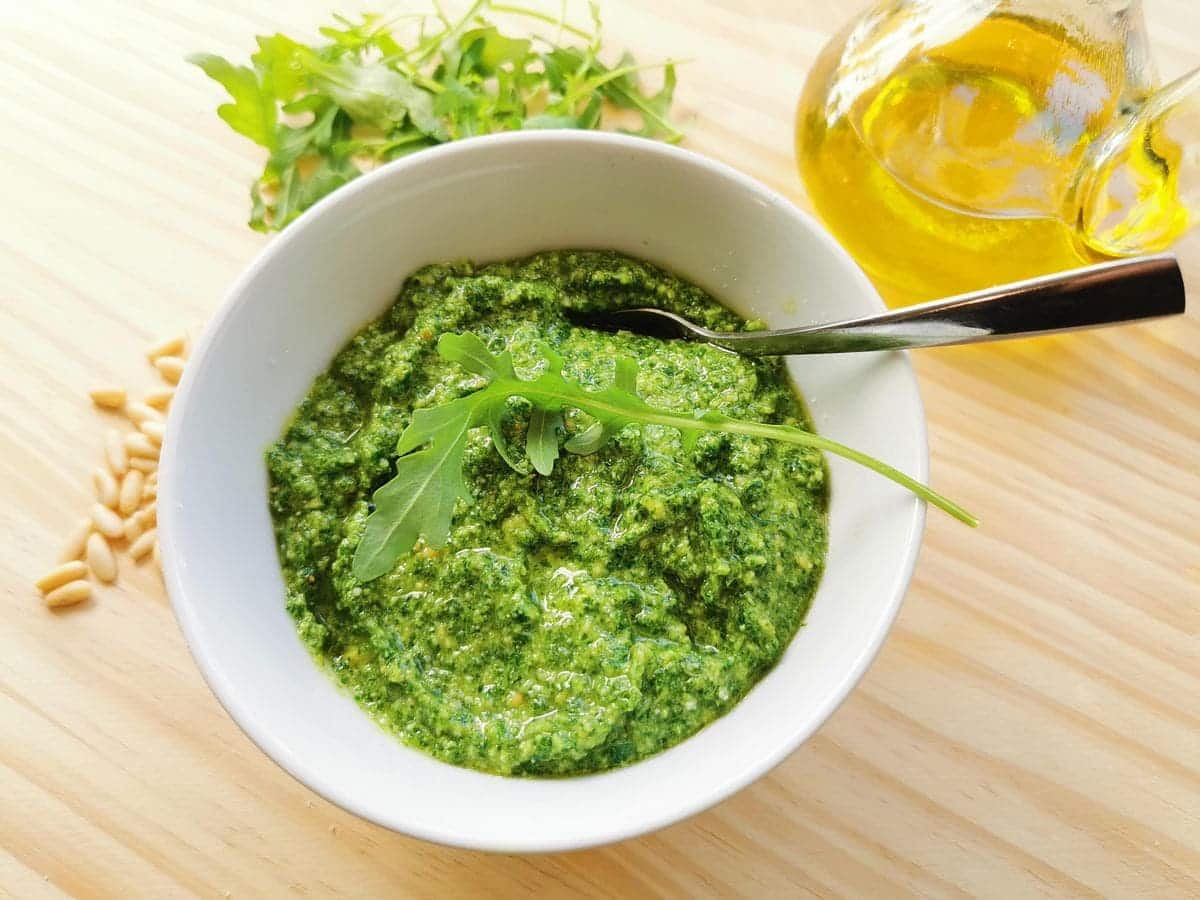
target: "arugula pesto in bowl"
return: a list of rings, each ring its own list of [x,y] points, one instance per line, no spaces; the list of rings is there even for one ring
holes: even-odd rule
[[[703,357],[705,387],[667,414],[655,408],[687,385],[662,367],[676,347],[564,344],[590,338],[543,311],[517,317],[494,291],[492,312],[427,313],[431,335],[419,354],[397,328],[418,314],[403,305],[363,337],[350,367],[386,373],[373,382],[332,375],[301,414],[313,424],[353,428],[387,378],[408,379],[421,408],[409,416],[401,398],[387,436],[365,450],[357,435],[293,431],[286,479],[293,491],[288,519],[298,523],[285,578],[268,500],[272,481],[263,455],[296,420],[295,409],[346,342],[389,308],[406,278],[431,260],[513,260],[547,247],[604,247],[654,261],[707,291],[740,317],[781,329],[881,312],[885,308],[868,281],[832,238],[784,197],[713,159],[650,141],[595,132],[528,131],[460,141],[410,155],[352,181],[292,223],[249,266],[199,337],[171,408],[161,461],[159,519],[164,578],[179,624],[201,673],[231,717],[272,760],[312,790],[364,819],[424,840],[502,852],[558,852],[631,838],[691,816],[750,784],[806,741],[852,691],[887,636],[914,569],[928,500],[926,432],[917,384],[906,354],[838,354],[786,359],[786,374],[802,390],[819,433],[697,413],[747,402],[748,377],[714,390],[709,379],[731,374],[732,357]],[[536,502],[548,488],[567,537],[592,533],[584,473],[640,439],[648,477],[674,479],[678,456],[663,458],[653,448],[717,447],[733,466],[763,454],[760,470],[714,479],[735,492],[771,472],[765,459],[809,459],[784,447],[805,446],[824,450],[828,469],[827,545],[819,584],[800,628],[751,691],[691,737],[634,764],[570,778],[506,777],[441,761],[378,725],[299,640],[288,602],[324,629],[322,657],[347,668],[329,625],[355,621],[337,603],[368,611],[349,643],[377,655],[371,635],[399,616],[403,594],[383,592],[390,580],[417,580],[423,546],[369,539],[381,522],[398,522],[393,493],[370,514],[367,504],[442,448],[456,450],[465,500],[450,511],[447,542],[468,522],[478,534],[502,535],[501,505],[528,494],[526,527],[554,534]],[[452,409],[510,389],[534,408],[514,400],[497,428],[520,464],[524,429],[541,436],[552,393],[598,415],[636,408],[609,354],[642,364],[635,386],[648,397],[636,421],[587,456],[568,450],[584,421],[568,410],[551,476],[517,476],[497,461],[489,421],[469,430],[466,441],[413,443]],[[375,671],[381,717],[453,696],[414,698],[408,687],[450,683],[464,665],[414,629],[445,668],[409,682],[403,667],[417,663],[390,644],[391,660],[363,656],[361,671]],[[619,540],[629,527],[646,529],[646,546],[631,537],[620,565],[633,568],[669,557],[670,547],[650,524],[666,488],[648,496],[650,516],[615,520]],[[525,547],[519,561],[557,589],[557,625],[568,600],[590,613],[591,571],[569,586]],[[497,327],[528,319],[565,360],[556,390],[540,394],[552,357]],[[442,705],[446,720],[484,702],[483,686],[458,675],[460,710]],[[709,539],[698,516],[675,558],[696,560]],[[499,670],[523,648],[502,646],[513,625],[490,620]],[[631,671],[653,690],[642,655],[667,643],[631,640]],[[753,379],[793,405],[778,369],[753,367]],[[720,517],[739,512],[720,489],[692,508]],[[678,604],[666,614],[703,623],[730,612]],[[595,501],[624,509],[630,482],[595,490]],[[446,606],[479,596],[495,607],[499,591],[445,592]],[[448,544],[431,579],[470,558]],[[427,623],[453,639],[463,607]],[[615,607],[637,639],[642,603]],[[511,342],[516,365],[511,378],[481,371],[480,361],[497,372]],[[747,591],[714,569],[738,611]],[[397,466],[366,475],[367,449]],[[759,445],[701,436],[704,431],[751,436]],[[458,332],[436,333],[439,318],[467,322]],[[307,441],[316,468],[305,474],[300,458]],[[604,641],[586,643],[596,671]],[[445,521],[422,506],[423,529]],[[360,556],[367,569],[358,586],[349,582]],[[748,563],[753,551],[734,545],[735,563]],[[600,626],[568,609],[581,631]],[[586,492],[571,500],[553,485]],[[471,358],[458,354],[479,333]],[[472,518],[490,508],[498,522]],[[331,548],[322,569],[317,547]],[[615,289],[594,297],[615,303]]]
[[[779,361],[746,359],[708,346],[587,330],[568,323],[563,310],[656,305],[713,328],[743,328],[745,323],[700,289],[653,266],[613,252],[554,250],[510,263],[429,265],[408,278],[392,308],[354,337],[318,379],[268,456],[270,504],[291,614],[305,643],[367,712],[406,743],[447,762],[505,775],[578,775],[625,765],[676,744],[730,709],[772,667],[801,624],[822,574],[826,548],[827,477],[824,460],[817,450],[734,434],[704,432],[694,439],[668,426],[627,426],[593,453],[563,455],[548,475],[514,469],[493,447],[494,437],[482,428],[469,433],[462,454],[462,476],[471,501],[456,504],[444,547],[424,543],[398,555],[380,577],[361,581],[353,565],[376,491],[395,474],[397,441],[417,410],[434,408],[479,389],[480,377],[437,354],[441,334],[474,331],[492,352],[510,351],[517,375],[530,378],[547,366],[546,345],[562,358],[562,374],[589,389],[612,383],[619,355],[638,363],[637,393],[655,408],[691,415],[707,409],[742,420],[810,428],[806,413]],[[498,422],[506,445],[523,446],[529,403],[514,397]],[[567,411],[561,423],[565,443],[593,424],[584,412]]]

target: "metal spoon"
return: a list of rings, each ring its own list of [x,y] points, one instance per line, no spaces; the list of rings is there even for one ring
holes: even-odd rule
[[[714,332],[661,309],[639,308],[600,313],[567,313],[577,323],[609,331],[627,331],[662,338],[676,338],[710,343],[733,352],[752,356],[830,353],[916,348],[980,342],[1105,326],[1182,313],[1185,309],[1185,291],[1181,271],[1172,254],[1110,262],[973,292],[876,315],[801,328],[748,332]]]

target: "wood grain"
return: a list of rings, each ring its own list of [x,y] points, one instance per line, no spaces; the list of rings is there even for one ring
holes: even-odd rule
[[[280,30],[309,35],[328,12],[328,0],[281,3],[107,1],[0,5],[0,161],[5,176],[0,221],[0,533],[0,893],[18,896],[505,896],[591,894],[638,896],[1200,896],[1200,324],[1196,317],[1066,338],[919,354],[917,365],[930,419],[934,484],[983,517],[978,533],[931,514],[923,559],[897,628],[861,687],[820,733],[767,777],[715,809],[650,837],[586,853],[520,858],[452,851],[401,837],[353,818],[291,781],[240,733],[201,682],[150,567],[125,564],[120,585],[66,615],[45,611],[29,584],[52,562],[67,528],[84,510],[105,418],[87,403],[88,386],[110,380],[140,390],[155,380],[140,355],[151,339],[202,322],[266,239],[245,229],[246,185],[262,160],[212,114],[219,92],[180,59],[198,48],[244,57],[253,34]],[[689,56],[679,91],[693,149],[727,161],[802,202],[791,151],[791,110],[806,68],[829,33],[863,4],[802,0],[612,0],[603,4],[611,41],[646,57]],[[1147,0],[1153,41],[1164,76],[1200,64],[1200,15],[1193,0]],[[1189,283],[1200,286],[1200,236],[1179,246]]]

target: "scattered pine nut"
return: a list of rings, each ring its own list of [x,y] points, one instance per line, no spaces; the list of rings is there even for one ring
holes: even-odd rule
[[[152,443],[145,435],[139,432],[132,432],[125,435],[123,442],[127,455],[155,459],[159,456],[159,448]]]
[[[134,401],[126,404],[124,410],[127,417],[136,425],[140,427],[145,422],[152,421],[161,423],[163,419],[161,412],[141,402]]]
[[[177,384],[181,377],[184,369],[184,360],[178,356],[163,356],[158,358],[154,361],[154,365],[164,379],[173,384]]]
[[[119,540],[124,534],[124,522],[116,512],[101,504],[97,503],[92,506],[91,515],[96,530],[106,537]]]
[[[186,346],[186,339],[182,334],[159,341],[147,350],[147,358],[151,363],[155,363],[161,357],[182,355]]]
[[[146,394],[143,401],[146,405],[164,412],[172,401],[174,394],[174,389],[170,388],[161,388],[150,391]]]
[[[128,547],[128,554],[135,560],[139,560],[152,550],[157,538],[157,529],[150,529],[144,533]]]
[[[153,527],[154,522],[147,519],[143,510],[134,513],[130,518],[136,522],[138,530],[138,536],[150,527]]]
[[[73,560],[62,564],[53,569],[34,583],[37,589],[43,594],[71,581],[87,578],[87,567],[84,563],[77,560]]]
[[[139,514],[135,514],[124,520],[124,536],[126,541],[131,544],[144,532],[144,527],[142,519]]]
[[[136,469],[132,469],[125,474],[121,484],[117,509],[120,514],[124,516],[131,515],[140,505],[145,476],[143,472]]]
[[[161,446],[166,430],[165,423],[160,419],[156,420],[148,420],[141,423],[139,427],[141,432],[147,436],[154,444]]]
[[[47,607],[56,608],[73,605],[87,599],[91,594],[91,586],[89,582],[82,580],[76,580],[68,583],[48,593],[44,598]]]
[[[111,508],[116,508],[119,494],[117,481],[109,470],[103,467],[97,467],[92,474],[93,483],[97,500],[104,505]]]
[[[151,553],[156,566],[162,565],[157,530],[158,459],[166,430],[165,416],[175,394],[174,387],[161,387],[147,393],[141,401],[130,401],[124,388],[101,384],[88,392],[96,407],[122,411],[137,430],[125,434],[111,428],[104,436],[105,467],[96,468],[91,475],[97,500],[91,507],[91,516],[78,522],[70,533],[56,567],[34,583],[50,607],[68,606],[86,600],[93,592],[88,579],[89,567],[96,580],[113,583],[117,577],[117,559],[110,541],[125,539],[130,556],[139,561]],[[172,386],[181,379],[189,349],[186,334],[160,341],[147,350],[147,358]]]
[[[115,557],[108,543],[101,534],[94,533],[87,539],[86,550],[87,563],[98,580],[107,583],[115,581],[117,574],[117,565]]]
[[[105,454],[108,465],[113,474],[119,476],[124,474],[128,469],[128,456],[119,434],[116,430],[110,430],[106,433],[105,442]]]
[[[126,391],[118,387],[105,386],[95,388],[89,391],[89,395],[96,406],[107,409],[120,409],[126,402]]]
[[[69,535],[59,556],[59,562],[67,562],[79,559],[83,554],[88,536],[94,528],[94,524],[91,518],[85,518],[78,521]]]

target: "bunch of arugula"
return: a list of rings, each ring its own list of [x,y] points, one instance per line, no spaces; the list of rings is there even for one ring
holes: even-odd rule
[[[563,359],[545,344],[538,348],[547,365],[530,381],[517,377],[509,351],[494,355],[476,334],[441,334],[437,349],[442,357],[487,380],[487,385],[461,398],[436,407],[417,410],[398,441],[396,475],[373,494],[374,510],[369,516],[353,559],[352,571],[360,581],[369,581],[386,573],[421,537],[432,548],[446,545],[457,500],[472,500],[463,475],[463,459],[470,430],[486,427],[497,450],[514,470],[526,471],[519,455],[506,439],[500,423],[510,398],[521,397],[531,405],[524,452],[536,473],[550,476],[560,452],[559,437],[564,430],[563,411],[576,408],[594,419],[587,428],[570,436],[561,446],[566,452],[585,455],[596,451],[628,424],[654,424],[677,429],[688,447],[704,432],[721,432],[775,440],[826,451],[850,459],[897,482],[921,498],[971,526],[979,524],[966,510],[891,466],[827,438],[797,428],[739,420],[711,411],[691,416],[653,408],[636,393],[637,365],[630,357],[617,357],[613,384],[599,390],[588,390],[562,376]]]
[[[634,134],[676,142],[683,135],[667,118],[675,86],[674,64],[639,66],[628,52],[611,68],[600,61],[600,21],[596,4],[591,4],[592,31],[585,31],[537,11],[484,0],[476,0],[462,17],[452,21],[436,4],[433,15],[404,17],[421,23],[412,46],[404,47],[393,31],[393,22],[369,13],[357,24],[340,17],[319,31],[330,43],[310,47],[280,34],[259,37],[249,68],[206,53],[187,57],[226,89],[233,101],[218,107],[218,115],[235,130],[270,152],[263,172],[251,188],[251,227],[261,231],[280,230],[320,198],[358,176],[366,167],[447,141],[505,130],[559,128],[598,129],[607,110],[624,109],[642,122]],[[554,29],[556,38],[507,36],[482,17],[487,11],[528,18]],[[645,68],[663,68],[662,88],[652,95],[643,90],[637,76]],[[567,35],[584,41],[576,47],[561,44]]]

